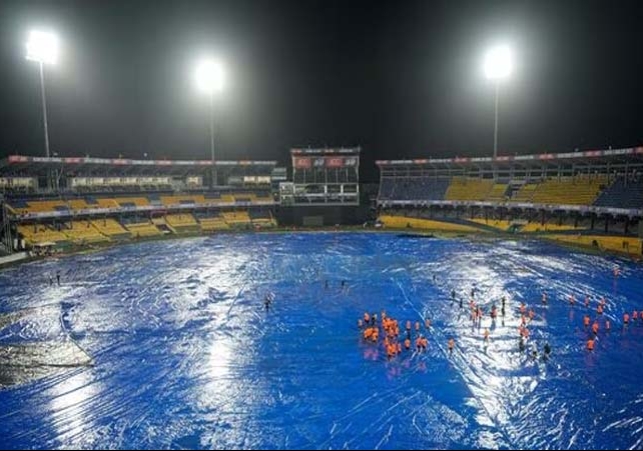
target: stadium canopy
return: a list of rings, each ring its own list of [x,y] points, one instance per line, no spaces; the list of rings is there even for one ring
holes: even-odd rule
[[[415,159],[401,160],[377,160],[376,164],[380,167],[403,166],[423,166],[433,168],[452,168],[475,167],[481,168],[518,167],[534,167],[568,165],[572,164],[579,167],[586,166],[613,164],[617,165],[636,164],[643,164],[643,146],[617,149],[580,151],[561,153],[542,153],[538,154],[490,157],[467,157]]]

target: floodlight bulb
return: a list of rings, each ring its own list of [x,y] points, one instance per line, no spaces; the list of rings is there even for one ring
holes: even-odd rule
[[[222,91],[224,84],[224,74],[223,67],[219,62],[207,59],[200,62],[197,66],[195,77],[197,86],[201,91],[208,93],[218,92]]]
[[[35,30],[30,32],[28,41],[26,45],[27,48],[26,59],[31,61],[35,61],[44,64],[54,64],[57,62],[59,50],[59,42],[56,34]]]
[[[490,79],[496,80],[508,78],[511,74],[513,70],[513,61],[511,49],[507,46],[503,45],[492,48],[486,53],[484,63],[484,71],[487,78]]]

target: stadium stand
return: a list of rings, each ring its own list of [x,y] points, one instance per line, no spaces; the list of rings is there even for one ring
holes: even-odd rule
[[[159,236],[163,234],[156,226],[152,221],[139,218],[123,218],[122,221],[124,226],[131,234],[133,238],[150,237]]]
[[[202,232],[210,232],[224,230],[229,230],[230,226],[226,223],[223,217],[216,213],[200,212],[202,213],[196,213]]]
[[[445,194],[445,200],[458,201],[483,201],[489,194],[494,184],[493,179],[481,179],[462,177],[454,177],[448,187]]]
[[[592,178],[582,177],[568,177],[556,179],[549,179],[539,184],[533,195],[532,199],[533,203],[542,204],[581,205],[591,205],[598,195],[600,191],[607,183],[607,175],[601,175]]]
[[[83,244],[109,241],[108,237],[102,234],[92,225],[91,221],[81,220],[74,220],[69,223],[67,228],[63,228],[62,232],[69,237],[72,242],[76,244]]]
[[[643,147],[551,154],[466,158],[454,158],[377,161],[380,171],[380,186],[377,204],[380,222],[387,228],[412,228],[451,232],[456,228],[468,227],[478,231],[531,234],[604,250],[633,253],[642,258],[640,244],[627,241],[635,235],[643,236],[643,181],[640,175],[643,165]],[[435,185],[444,180],[450,181],[443,197],[421,187]],[[414,176],[422,182],[407,183]]]
[[[97,202],[102,206],[109,208],[126,207],[149,206],[150,204],[148,198],[144,197],[118,197],[113,199],[109,198],[97,198]]]
[[[165,221],[171,231],[178,234],[191,233],[197,232],[201,230],[198,223],[195,219],[192,214],[186,213],[180,213],[178,214],[169,214],[165,216]]]
[[[161,196],[160,199],[161,203],[166,206],[179,205],[188,205],[203,204],[205,203],[205,199],[203,195],[197,195],[179,196],[173,195],[171,196]]]
[[[67,235],[48,226],[40,224],[30,224],[26,225],[18,225],[17,229],[21,236],[22,235],[29,245],[40,244],[40,243],[51,242],[59,244],[69,242]]]
[[[494,183],[491,189],[488,193],[484,200],[488,201],[501,202],[506,200],[506,196],[508,185],[500,183]]]
[[[232,211],[230,212],[223,212],[222,215],[225,221],[230,227],[237,228],[247,228],[251,226],[252,222],[250,217],[247,211]]]
[[[104,218],[102,219],[92,219],[92,224],[99,232],[113,240],[119,240],[126,239],[131,237],[131,233],[115,220],[110,218]]]
[[[380,188],[380,198],[385,199],[390,199],[411,200],[415,199],[430,200],[443,200],[450,182],[450,178],[419,177],[398,178],[400,179],[387,178],[383,179]]]
[[[531,203],[533,202],[534,194],[538,187],[538,183],[533,183],[529,182],[531,183],[526,183],[522,184],[518,190],[514,192],[514,193],[510,200],[514,202]]]
[[[613,206],[617,206],[623,208],[643,208],[643,179],[638,178],[630,178],[629,180],[624,177],[618,177],[610,186],[601,193],[595,201],[593,205],[606,207]]]
[[[269,211],[259,210],[250,210],[249,215],[253,225],[265,228],[276,227],[276,222],[272,216]]]

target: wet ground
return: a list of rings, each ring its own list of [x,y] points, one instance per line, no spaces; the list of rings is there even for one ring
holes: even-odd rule
[[[287,234],[229,235],[121,246],[97,253],[26,264],[0,272],[0,446],[4,448],[373,448],[377,449],[470,448],[564,448],[639,449],[643,448],[643,320],[623,329],[622,314],[643,309],[643,270],[633,264],[540,243],[506,241],[479,243],[462,240],[420,239],[389,234]],[[364,343],[356,321],[366,312],[384,311],[402,322],[432,319],[426,353],[407,351],[388,361],[382,347]],[[584,349],[590,332],[583,327],[583,315],[590,314],[593,323],[600,296],[608,302],[593,354]],[[519,302],[535,309],[526,352],[518,352]],[[479,325],[469,319],[468,301],[471,288],[487,313]],[[506,316],[491,322],[489,308],[507,296]],[[541,352],[546,340],[553,346],[552,358],[544,362]],[[50,286],[48,277],[60,270],[62,286]],[[267,292],[276,294],[269,312],[263,301]],[[453,337],[457,343],[452,356],[447,353],[447,340]],[[575,293],[578,304],[570,308],[567,297]],[[483,329],[490,328],[490,343],[483,342]],[[534,344],[540,353],[534,360],[528,352]],[[618,279],[611,273],[615,263],[622,268]],[[588,309],[582,304],[586,293],[593,298]],[[464,302],[450,300],[452,288]],[[548,292],[548,305],[541,304],[542,291]],[[612,331],[605,332],[605,320],[611,321]]]

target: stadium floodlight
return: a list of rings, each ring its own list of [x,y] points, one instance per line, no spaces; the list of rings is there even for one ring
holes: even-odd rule
[[[197,87],[200,91],[209,95],[210,99],[210,124],[211,158],[212,165],[211,178],[211,186],[216,185],[215,155],[214,140],[214,94],[223,90],[225,79],[225,75],[223,65],[218,61],[211,59],[203,59],[197,65],[195,75],[195,79]]]
[[[508,78],[511,74],[513,70],[513,62],[512,53],[509,47],[505,45],[502,45],[489,49],[485,56],[484,67],[484,71],[487,78],[493,80],[498,80]]]
[[[30,32],[28,41],[26,45],[27,49],[26,59],[32,61],[45,64],[56,64],[58,58],[59,44],[58,38],[55,34],[41,31],[34,30]]]
[[[505,45],[499,45],[488,50],[485,56],[484,63],[484,72],[486,77],[491,80],[495,81],[495,111],[494,134],[494,144],[493,157],[497,158],[498,130],[498,116],[499,94],[499,89],[500,81],[509,77],[513,70],[513,59],[511,49]]]
[[[37,62],[39,65],[44,128],[45,140],[45,146],[46,156],[50,157],[48,130],[46,102],[44,74],[44,65],[48,64],[52,65],[56,63],[58,59],[59,47],[58,37],[52,33],[34,30],[30,32],[28,41],[26,44],[27,51],[26,56],[26,60]]]
[[[209,59],[204,59],[197,64],[196,74],[195,72],[197,86],[200,90],[206,93],[211,94],[222,91],[224,84],[224,79],[225,79],[223,67],[219,62]]]

